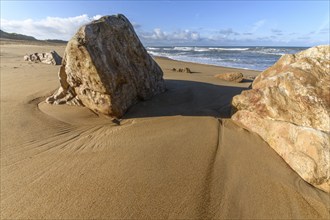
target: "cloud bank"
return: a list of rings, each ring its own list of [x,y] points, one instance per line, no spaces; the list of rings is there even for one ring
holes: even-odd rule
[[[44,40],[45,39],[54,39],[69,40],[75,33],[79,27],[93,20],[99,19],[102,15],[97,15],[90,17],[86,14],[85,14],[74,17],[63,18],[57,17],[48,17],[44,19],[40,20],[27,19],[25,20],[11,20],[1,19],[1,30],[12,33],[16,33],[33,36],[38,39]]]
[[[277,27],[271,27],[264,18],[251,24],[244,30],[235,30],[231,27],[227,27],[222,29],[218,29],[206,30],[201,27],[195,30],[185,29],[179,29],[170,31],[159,28],[155,28],[152,30],[144,30],[143,25],[132,21],[134,27],[142,42],[146,45],[199,45],[201,46],[206,45],[242,46],[257,45],[281,46],[294,45],[306,45],[310,46],[320,44],[329,44],[329,39],[325,36],[329,36],[329,21],[325,20],[319,27],[307,33],[299,33],[287,32]],[[90,16],[85,14],[77,16],[64,18],[56,17],[49,17],[39,20],[28,19],[24,20],[11,20],[1,19],[1,30],[8,32],[29,35],[41,40],[48,39],[54,39],[69,40],[75,34],[79,27],[93,20],[99,19],[101,15]]]
[[[149,32],[137,31],[139,36],[142,40],[151,41],[176,41],[176,42],[180,41],[184,42],[191,41],[198,41],[201,39],[199,33],[195,31],[191,31],[187,29],[185,30],[180,30],[172,32],[169,33],[164,31],[159,28],[155,28],[152,32]]]

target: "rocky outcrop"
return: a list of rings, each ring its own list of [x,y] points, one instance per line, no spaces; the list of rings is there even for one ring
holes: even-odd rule
[[[165,91],[165,84],[163,78],[163,72],[154,60],[149,55],[138,38],[132,26],[128,20],[124,15],[117,15],[115,16],[106,16],[81,27],[71,40],[68,42],[59,75],[61,86],[57,92],[46,100],[48,103],[57,104],[68,104],[83,105],[96,112],[115,117],[121,117],[129,107],[141,100],[145,100]]]
[[[189,69],[191,68],[186,67],[185,68],[181,68],[175,69],[177,68],[172,68],[172,71],[177,72],[191,73],[193,72]]]
[[[47,64],[56,65],[60,65],[62,61],[62,57],[57,54],[56,51],[52,51],[48,53],[40,53],[26,54],[24,57],[24,61],[28,61],[37,63],[39,62]]]
[[[329,145],[330,121],[329,117],[330,109],[330,46],[319,46],[291,55],[285,55],[281,57],[277,63],[260,74],[253,83],[251,90],[243,91],[240,95],[233,97],[232,104],[238,112],[233,115],[232,119],[239,124],[252,131],[257,133],[305,180],[311,184],[327,192],[330,192],[330,143]]]
[[[215,77],[219,79],[227,81],[234,82],[238,83],[242,81],[244,77],[242,73],[238,72],[232,72],[228,73],[218,74],[213,77]]]

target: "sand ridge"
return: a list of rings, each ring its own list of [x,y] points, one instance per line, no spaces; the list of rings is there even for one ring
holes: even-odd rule
[[[132,107],[118,125],[109,118],[99,116],[85,108],[68,106],[52,106],[41,101],[58,87],[57,71],[59,67],[42,64],[31,64],[22,60],[25,53],[54,50],[63,55],[64,46],[1,44],[1,219],[33,218],[50,219],[106,219],[113,218],[120,219],[207,218],[226,219],[230,218],[255,219],[279,218],[302,219],[329,218],[330,202],[329,195],[311,186],[304,181],[258,136],[239,127],[229,119],[231,97],[251,85],[248,80],[240,84],[226,82],[213,78],[215,74],[237,70],[233,69],[188,63],[161,58],[155,58],[165,72],[167,92]],[[184,68],[186,65],[192,70],[192,74],[172,72],[171,68]],[[246,75],[252,76],[258,73],[254,71],[240,70]]]

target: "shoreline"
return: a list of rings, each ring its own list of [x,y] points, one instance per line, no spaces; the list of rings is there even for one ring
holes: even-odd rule
[[[260,72],[260,73],[265,70],[258,70],[243,68],[234,67],[224,66],[212,64],[203,63],[190,61],[186,61],[175,59],[168,57],[164,56],[160,56],[149,54],[152,57],[158,59],[166,59],[179,62],[190,64],[195,64],[209,66],[224,68],[227,68],[228,70],[239,71],[243,70],[246,71]]]
[[[242,71],[240,70],[249,71],[253,71],[260,72],[260,73],[265,70],[260,70],[244,68],[233,67],[220,65],[204,63],[199,62],[187,61],[176,59],[171,58],[169,57],[163,56],[153,55],[149,53],[150,56],[154,58],[162,59],[166,59],[180,62],[184,63],[188,63],[202,65],[218,67],[223,68],[227,68],[231,70]],[[265,71],[267,69],[266,67]]]
[[[278,61],[283,54],[294,54],[306,49],[306,47],[278,47],[246,46],[215,46],[211,47],[205,46],[172,46],[170,47],[146,47],[149,54],[156,56],[162,56],[181,61],[220,66],[232,68],[236,68],[249,70],[264,71]]]
[[[245,69],[220,66],[209,64],[205,64],[193,62],[180,61],[166,57],[158,56],[152,56],[155,60],[162,68],[165,75],[172,74],[176,75],[173,73],[172,68],[185,68],[187,67],[191,69],[191,71],[197,73],[197,74],[191,74],[191,78],[195,78],[196,76],[197,75],[203,74],[204,77],[207,77],[212,78],[208,80],[218,81],[215,79],[214,75],[218,74],[234,72],[241,72],[246,80],[253,80],[250,83],[261,73],[261,71],[251,70]],[[237,86],[240,87],[244,84],[247,88],[249,85],[246,86],[244,82],[241,83],[235,83],[233,84]],[[223,81],[222,81],[222,84],[231,84],[232,86],[233,82]],[[175,74],[178,75],[178,73]]]

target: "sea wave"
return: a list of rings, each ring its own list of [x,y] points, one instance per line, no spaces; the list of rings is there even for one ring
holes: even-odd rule
[[[147,50],[148,53],[154,56],[170,57],[168,56],[171,54],[166,53],[151,51]]]
[[[194,49],[194,47],[174,47],[173,50],[182,51],[193,51]]]
[[[161,50],[161,48],[151,47],[146,47],[147,50],[154,51]]]
[[[248,48],[230,48],[212,47],[175,47],[173,48],[164,48],[164,50],[168,50],[168,51],[172,50],[177,51],[189,51],[200,52],[217,51],[246,51],[250,49]]]
[[[194,51],[199,52],[206,52],[211,50],[208,48],[202,48],[196,47],[195,46]]]
[[[254,50],[252,50],[253,52],[261,54],[277,55],[283,55],[287,53],[288,53],[288,51],[284,49],[270,48],[257,48]]]
[[[260,53],[258,54],[274,55],[281,56],[287,54],[293,54],[298,52],[302,50],[304,48],[272,48],[256,47],[256,48],[251,50],[251,52]]]
[[[250,49],[251,48],[222,48],[212,47],[207,49],[211,50],[224,51],[246,51]]]
[[[222,47],[212,46],[214,47],[206,46],[174,46],[172,47],[146,47],[147,51],[154,56],[161,56],[166,57],[177,60],[184,61],[193,62],[223,66],[241,68],[251,69],[256,70],[263,70],[274,64],[278,60],[281,55],[286,54],[293,54],[307,48],[279,47]]]

